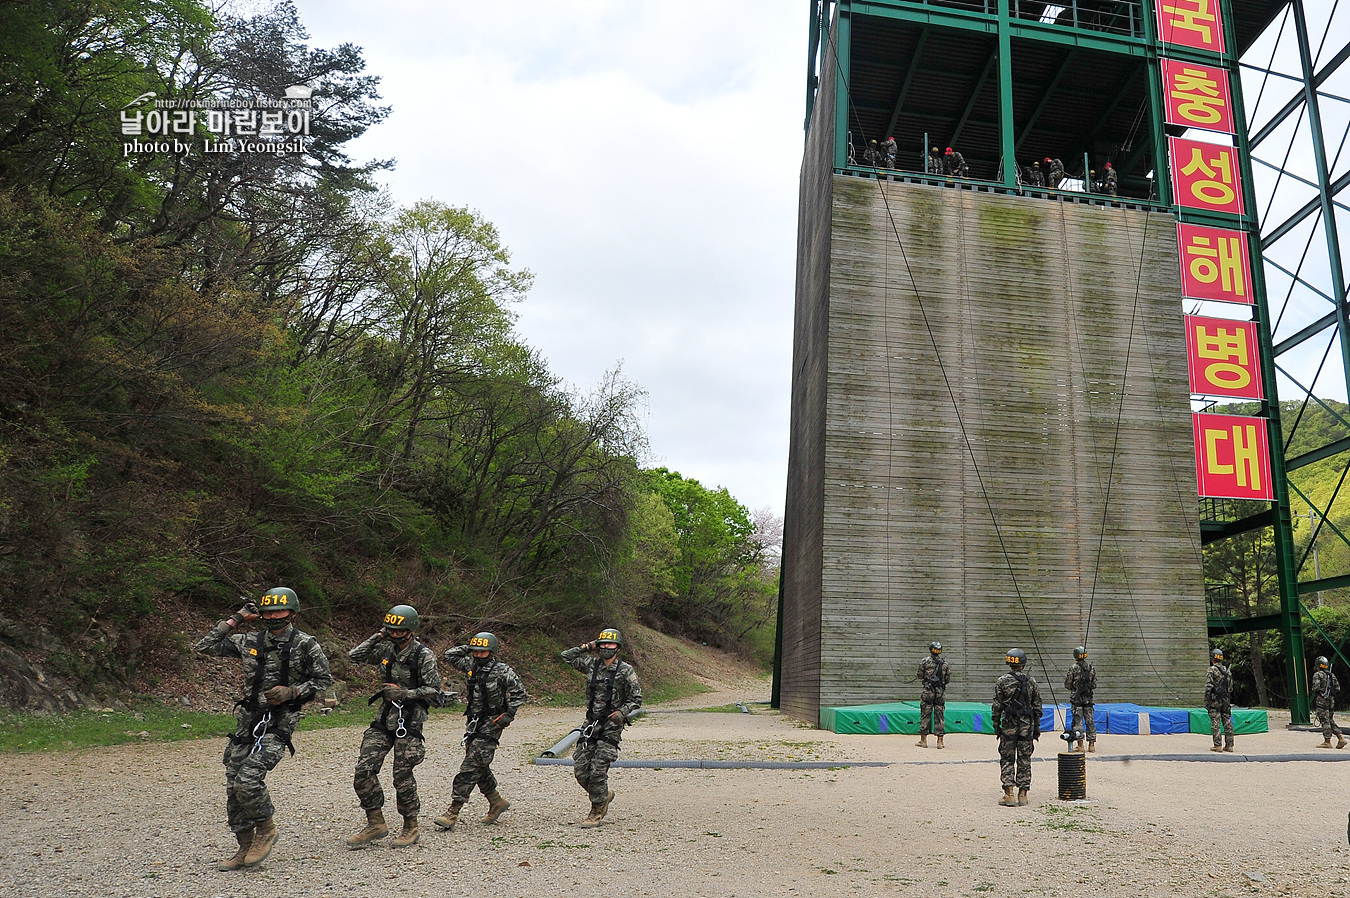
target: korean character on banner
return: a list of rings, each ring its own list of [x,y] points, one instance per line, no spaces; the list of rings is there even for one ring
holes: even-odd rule
[[[139,136],[143,134],[143,128],[144,112],[138,109],[134,110],[123,109],[121,112],[121,133],[125,136]]]
[[[1247,234],[1239,231],[1178,223],[1178,244],[1182,270],[1182,291],[1184,296],[1192,299],[1211,300],[1249,304],[1253,303]]]
[[[1242,416],[1207,414],[1193,414],[1197,480],[1200,496],[1273,500],[1273,489],[1270,478],[1270,452],[1265,419]]]
[[[1170,124],[1186,127],[1195,127],[1233,134],[1234,130],[1228,74],[1221,68],[1177,61],[1165,58],[1161,61],[1166,99],[1166,120]]]
[[[195,123],[196,115],[195,110],[187,109],[189,110],[175,110],[171,116],[171,129],[172,133],[179,134],[192,135],[195,130]]]
[[[1263,399],[1255,326],[1254,322],[1185,316],[1191,391],[1197,395],[1257,399]]]
[[[1236,171],[1236,151],[1233,146],[1211,144],[1179,138],[1169,138],[1174,186],[1178,204],[1187,207],[1239,214],[1243,213],[1243,201]]]
[[[278,137],[283,135],[283,110],[268,110],[261,113],[261,123],[259,135],[266,137]]]
[[[1219,0],[1163,0],[1157,8],[1157,16],[1160,34],[1164,42],[1223,54],[1225,46],[1223,32],[1217,16]]]
[[[227,110],[213,108],[206,111],[205,120],[205,126],[208,131],[219,137],[229,137],[232,132],[231,127],[232,118],[231,113]]]
[[[302,134],[308,136],[310,132],[310,119],[311,111],[306,108],[301,109],[292,109],[287,112],[286,129],[289,134]]]
[[[256,136],[258,126],[256,109],[241,109],[233,111],[233,130],[236,135],[245,136]]]

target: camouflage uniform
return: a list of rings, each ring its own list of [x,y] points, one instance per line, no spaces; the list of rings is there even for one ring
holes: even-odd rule
[[[876,167],[880,165],[881,161],[881,154],[876,140],[872,140],[864,149],[863,154],[863,164],[870,167]]]
[[[1220,738],[1221,730],[1224,737],[1224,746],[1228,749],[1233,749],[1234,741],[1230,696],[1232,679],[1229,668],[1220,662],[1215,662],[1208,669],[1205,686],[1204,703],[1211,720],[1213,745],[1218,748],[1221,744]]]
[[[1049,161],[1049,169],[1047,173],[1047,183],[1049,187],[1058,189],[1065,176],[1065,170],[1062,161],[1056,158]]]
[[[1096,732],[1094,716],[1094,694],[1097,683],[1095,669],[1087,660],[1078,660],[1064,678],[1064,686],[1070,691],[1071,717],[1072,722],[1071,733],[1075,740],[1082,741],[1085,728],[1088,743],[1096,743]]]
[[[1314,672],[1311,683],[1311,690],[1314,701],[1314,706],[1326,743],[1335,735],[1339,741],[1344,738],[1342,732],[1333,719],[1335,699],[1340,689],[1338,679],[1331,671],[1320,669]]]
[[[963,156],[959,151],[952,150],[946,154],[946,173],[950,175],[956,175],[963,178],[969,178],[969,168]]]
[[[880,149],[882,165],[888,169],[897,169],[898,150],[896,142],[893,137],[888,137],[888,139],[882,143]]]
[[[930,654],[919,666],[917,677],[922,684],[919,735],[924,737],[930,730],[940,737],[945,736],[945,688],[950,680],[950,668],[941,659]]]
[[[1106,169],[1104,177],[1101,186],[1103,192],[1113,197],[1117,196],[1118,188],[1118,175],[1114,167]]]
[[[940,175],[944,173],[944,164],[942,155],[935,146],[929,153],[927,160],[927,172],[931,174],[936,174]]]
[[[363,810],[368,811],[383,808],[386,799],[379,780],[379,773],[387,755],[393,750],[393,782],[398,813],[405,818],[419,816],[421,807],[413,769],[425,759],[423,727],[429,713],[429,706],[439,695],[441,683],[434,652],[412,637],[401,650],[381,630],[350,651],[349,659],[354,662],[380,665],[382,684],[396,684],[408,690],[401,711],[379,693],[371,698],[381,702],[379,713],[363,736],[353,784]],[[400,726],[405,735],[399,736]]]
[[[1011,671],[1000,677],[996,684],[992,709],[992,724],[999,738],[999,748],[1001,783],[1006,788],[1016,785],[1019,789],[1028,789],[1031,782],[1031,760],[1034,750],[1034,741],[1039,737],[1042,712],[1042,701],[1037,683],[1028,673]]]
[[[228,621],[221,621],[193,647],[200,654],[241,658],[246,692],[236,705],[237,728],[226,745],[223,761],[226,770],[228,826],[237,834],[247,833],[273,816],[274,808],[265,783],[266,774],[278,764],[287,748],[294,754],[291,738],[299,719],[302,705],[333,686],[328,661],[316,639],[290,625],[275,635],[264,629],[248,634],[236,634]],[[294,687],[299,694],[293,701],[271,707],[263,694],[277,685]],[[260,652],[265,659],[258,677]]]
[[[481,661],[472,657],[470,646],[457,646],[447,650],[443,656],[447,663],[469,675],[465,714],[467,718],[465,757],[452,785],[452,799],[457,804],[467,803],[476,785],[484,796],[489,796],[497,790],[497,781],[490,768],[503,731],[511,722],[527,698],[526,690],[515,671],[492,656]]]
[[[1028,186],[1039,188],[1045,186],[1045,176],[1038,163],[1034,163],[1027,171],[1027,178]]]
[[[603,660],[588,653],[587,645],[566,649],[561,655],[564,661],[588,676],[587,693],[587,728],[592,730],[589,739],[584,735],[577,743],[573,756],[574,776],[579,785],[589,793],[593,806],[606,804],[608,797],[608,769],[618,757],[621,735],[628,718],[642,706],[642,693],[634,667],[618,658],[608,667]],[[619,721],[608,717],[615,710],[624,715]]]

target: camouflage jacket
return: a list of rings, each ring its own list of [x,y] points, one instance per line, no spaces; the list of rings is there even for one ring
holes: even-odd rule
[[[949,665],[930,655],[921,662],[918,668],[917,678],[921,685],[923,692],[937,694],[945,692],[945,687],[949,683],[951,676]]]
[[[1204,704],[1207,709],[1217,709],[1231,705],[1231,689],[1232,679],[1230,670],[1226,665],[1216,663],[1210,666],[1207,673],[1204,695]]]
[[[617,742],[629,717],[642,706],[642,691],[635,669],[625,661],[617,659],[612,667],[607,667],[602,659],[592,654],[584,645],[567,649],[560,655],[565,662],[587,675],[587,721],[603,720],[599,735]],[[622,713],[622,720],[609,720],[605,711],[606,697],[610,690],[612,671],[612,693],[609,704],[610,713],[617,710]]]
[[[244,729],[250,727],[255,711],[272,710],[273,716],[272,731],[287,737],[294,731],[299,719],[301,705],[332,688],[332,678],[328,661],[315,637],[289,626],[275,636],[265,629],[249,633],[236,633],[227,621],[220,621],[209,633],[194,645],[194,651],[202,654],[242,659],[243,691],[236,713],[239,728]],[[295,701],[274,707],[268,705],[263,694],[276,685],[290,685],[300,693]],[[265,660],[255,708],[248,707],[258,666],[260,637],[262,641],[261,650]],[[282,681],[281,670],[285,656],[281,647],[289,647],[287,682]]]
[[[431,705],[435,702],[441,688],[441,680],[434,652],[413,637],[401,651],[380,631],[349,651],[349,660],[381,666],[380,684],[393,683],[409,689],[404,704],[405,727],[414,735],[420,736]],[[398,711],[390,702],[381,699],[379,714],[371,724],[392,732],[396,730]]]
[[[519,708],[528,698],[522,682],[514,670],[492,656],[481,666],[477,666],[470,646],[457,646],[447,650],[442,656],[449,664],[467,674],[467,692],[465,714],[471,727],[478,720],[476,734],[494,739],[500,739],[500,733],[514,718]],[[506,715],[501,725],[494,723],[502,714]]]
[[[1070,700],[1072,704],[1088,705],[1093,704],[1097,680],[1094,666],[1087,662],[1076,662],[1065,676],[1064,683],[1065,687],[1070,690]]]
[[[998,678],[991,709],[993,728],[998,735],[1026,739],[1039,735],[1042,712],[1042,701],[1038,685],[1030,675],[1025,673],[1015,674],[1011,671]]]
[[[1334,707],[1336,697],[1340,688],[1338,680],[1334,674],[1326,670],[1318,670],[1313,673],[1310,690],[1315,707],[1324,708]]]

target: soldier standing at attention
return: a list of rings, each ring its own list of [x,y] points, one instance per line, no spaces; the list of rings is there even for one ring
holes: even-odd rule
[[[196,652],[207,655],[241,658],[246,692],[235,704],[237,727],[226,746],[223,761],[226,771],[228,825],[237,838],[238,852],[216,865],[218,870],[227,871],[255,867],[268,857],[279,835],[273,819],[274,807],[265,783],[265,776],[279,763],[285,750],[295,754],[291,738],[298,723],[302,705],[333,687],[329,664],[316,638],[293,627],[300,605],[296,592],[284,587],[276,587],[222,621],[193,646]],[[249,635],[234,632],[240,625],[262,618],[264,629]]]
[[[594,641],[565,650],[561,655],[562,660],[587,675],[587,721],[573,753],[575,779],[589,794],[591,802],[590,814],[580,826],[593,828],[601,823],[615,795],[608,787],[608,768],[617,759],[623,727],[642,704],[641,688],[634,667],[618,658],[623,636],[614,628],[604,628]]]
[[[385,799],[378,775],[387,755],[393,750],[393,779],[398,813],[403,817],[403,832],[392,842],[393,848],[415,845],[419,838],[418,817],[421,807],[413,769],[425,759],[423,729],[431,702],[438,698],[441,685],[434,652],[412,636],[419,626],[417,609],[407,605],[396,605],[385,614],[383,628],[348,653],[350,661],[379,665],[383,687],[368,702],[381,701],[379,714],[364,733],[354,777],[354,788],[368,821],[364,829],[346,840],[347,847],[358,850],[389,834],[382,810]]]
[[[501,736],[527,698],[523,684],[514,670],[497,659],[499,642],[493,633],[479,632],[471,638],[468,645],[449,648],[443,656],[448,663],[467,674],[466,729],[463,739],[465,757],[452,784],[452,803],[444,814],[434,821],[437,828],[454,830],[460,813],[476,785],[490,804],[482,823],[492,825],[511,804],[500,795],[496,778],[490,768]]]
[[[1096,676],[1094,667],[1087,659],[1087,651],[1085,647],[1079,646],[1074,649],[1075,663],[1065,677],[1064,685],[1070,692],[1071,716],[1071,733],[1077,743],[1073,750],[1079,752],[1084,752],[1084,728],[1086,728],[1087,752],[1095,752],[1096,732],[1094,717],[1094,695],[1096,684]]]
[[[1317,656],[1315,663],[1316,668],[1311,681],[1311,690],[1314,701],[1314,706],[1325,739],[1316,747],[1323,748],[1331,748],[1331,738],[1334,734],[1338,740],[1337,749],[1346,748],[1347,742],[1340,728],[1335,723],[1333,717],[1336,697],[1340,689],[1338,680],[1329,668],[1329,660],[1324,656]]]
[[[1205,707],[1208,711],[1211,721],[1213,744],[1211,752],[1234,751],[1234,732],[1232,720],[1230,695],[1232,682],[1231,671],[1223,663],[1223,652],[1216,648],[1210,651],[1211,664],[1207,673],[1204,696]],[[1225,741],[1221,746],[1220,736],[1221,731]]]
[[[1010,649],[1004,658],[1011,670],[997,681],[991,710],[992,723],[999,740],[1000,772],[1004,794],[998,803],[1003,806],[1027,805],[1031,774],[1030,764],[1035,742],[1039,737],[1042,706],[1038,685],[1024,669],[1026,657],[1021,649]],[[1013,793],[1015,785],[1019,791],[1015,798]]]
[[[945,689],[950,680],[950,669],[942,659],[942,644],[935,640],[929,644],[929,655],[919,665],[917,677],[922,685],[918,748],[927,748],[927,737],[930,730],[935,733],[937,739],[936,746],[939,750],[944,748],[945,722]]]

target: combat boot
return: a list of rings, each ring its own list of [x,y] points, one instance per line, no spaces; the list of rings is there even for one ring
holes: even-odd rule
[[[1342,736],[1338,736],[1338,743],[1335,747],[1339,749],[1345,748],[1347,744],[1347,740]]]
[[[454,800],[445,813],[435,819],[434,823],[437,828],[448,831],[453,831],[458,821],[459,814],[464,804],[464,801]]]
[[[1024,806],[1028,805],[1028,788],[1019,788],[1018,795],[1016,802],[1017,806]]]
[[[608,808],[614,799],[616,794],[614,791],[609,791],[605,801],[599,805],[599,815],[600,819],[603,819],[607,812]]]
[[[599,826],[603,816],[601,809],[604,805],[600,804],[592,803],[588,817],[578,825],[583,828],[591,828]]]
[[[403,828],[401,834],[390,843],[393,848],[409,847],[416,844],[419,840],[418,816],[404,816],[403,821]]]
[[[278,830],[271,816],[255,827],[253,839],[244,861],[244,866],[249,868],[257,866],[268,857],[278,838]]]
[[[1315,747],[1320,748],[1328,748],[1328,749],[1332,747],[1329,736],[1320,743]]]
[[[1087,753],[1096,753],[1095,745],[1095,741],[1089,741],[1087,744]]]
[[[356,834],[346,840],[346,844],[349,849],[362,849],[371,843],[388,835],[389,831],[381,808],[366,809],[367,822],[364,828]]]
[[[924,748],[928,748],[927,739],[927,734],[920,734],[919,740],[916,744],[917,747]]]
[[[939,734],[936,738],[936,749],[944,749],[944,736]]]
[[[253,830],[249,829],[243,832],[235,833],[238,844],[238,850],[232,857],[225,859],[218,863],[217,870],[222,871],[231,871],[243,868],[245,864],[245,859],[253,839]]]
[[[1082,753],[1086,751],[1085,750],[1084,740],[1079,739],[1073,749],[1074,752]]]
[[[1012,807],[1017,806],[1018,802],[1014,794],[1014,786],[1004,786],[1004,794],[997,804],[1004,806]]]
[[[1222,752],[1223,750],[1222,746],[1218,745],[1214,745],[1211,749],[1212,752]]]
[[[1229,743],[1224,746],[1223,751],[1226,752],[1234,752],[1234,747],[1233,743]]]
[[[481,823],[493,825],[504,811],[510,808],[510,803],[500,795],[499,791],[495,790],[487,796],[489,803],[489,808]]]

